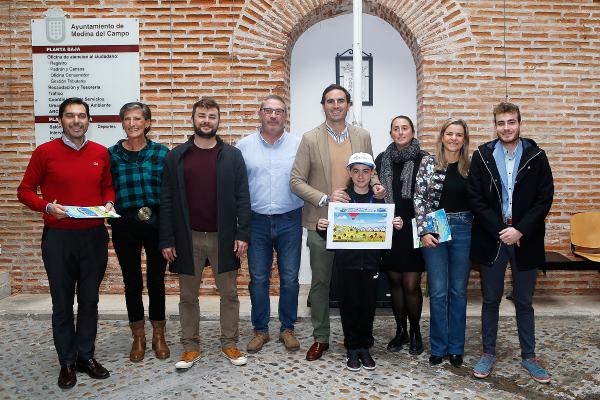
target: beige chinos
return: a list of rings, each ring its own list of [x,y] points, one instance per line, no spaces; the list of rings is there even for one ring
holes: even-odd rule
[[[238,326],[239,322],[239,300],[237,290],[237,270],[222,273],[218,273],[218,232],[202,232],[192,231],[192,237],[194,264],[194,275],[179,274],[180,298],[179,306],[182,335],[181,341],[185,351],[199,351],[200,343],[199,331],[200,311],[198,295],[204,268],[207,258],[213,270],[215,281],[220,297],[220,319],[221,333],[220,340],[222,348],[236,347],[239,336]]]

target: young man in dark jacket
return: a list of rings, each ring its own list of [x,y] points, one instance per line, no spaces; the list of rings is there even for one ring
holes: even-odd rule
[[[500,302],[503,294],[504,279],[507,263],[511,264],[514,298],[519,339],[523,366],[537,382],[550,382],[550,376],[536,357],[534,315],[532,301],[538,268],[545,263],[544,239],[545,231],[545,219],[551,207],[554,190],[552,174],[546,154],[533,140],[520,137],[521,116],[518,106],[510,103],[500,103],[494,109],[494,120],[497,139],[482,145],[474,152],[469,177],[469,196],[474,217],[472,231],[471,260],[481,265],[480,270],[483,296],[482,315],[482,331],[483,353],[473,372],[475,377],[484,378],[490,374],[496,362],[495,354]]]
[[[203,269],[207,260],[211,265],[220,297],[221,353],[235,365],[244,365],[247,360],[237,347],[239,314],[239,301],[237,291],[237,273],[240,263],[239,259],[247,249],[249,240],[250,200],[245,163],[239,150],[223,142],[217,134],[220,113],[218,104],[212,98],[204,98],[193,105],[192,117],[195,133],[188,141],[174,148],[166,157],[162,181],[160,209],[160,246],[163,256],[170,264],[170,271],[179,274],[180,298],[179,304],[183,351],[180,361],[175,364],[177,369],[189,369],[200,357],[198,290],[201,282]]]

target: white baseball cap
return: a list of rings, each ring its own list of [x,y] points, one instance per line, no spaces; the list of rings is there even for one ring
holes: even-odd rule
[[[348,162],[347,167],[349,167],[354,164],[363,164],[368,166],[372,168],[376,168],[374,163],[373,158],[370,154],[361,152],[359,152],[351,155]]]

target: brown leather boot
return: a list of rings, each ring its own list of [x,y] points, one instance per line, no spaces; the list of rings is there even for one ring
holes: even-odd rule
[[[130,360],[133,362],[138,362],[144,359],[145,352],[146,346],[146,342],[144,324],[144,319],[139,321],[131,322],[130,327],[132,332],[133,340],[132,346],[130,354]]]
[[[152,347],[158,359],[165,359],[170,357],[170,351],[165,339],[165,328],[166,320],[160,321],[151,321],[153,332]]]

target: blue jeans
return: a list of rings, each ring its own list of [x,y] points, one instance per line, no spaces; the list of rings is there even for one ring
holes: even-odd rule
[[[427,266],[427,275],[430,297],[430,337],[431,355],[444,356],[449,354],[460,355],[464,353],[465,330],[466,326],[467,288],[470,269],[470,261],[469,257],[471,237],[472,214],[469,212],[447,213],[452,236],[452,240],[440,244],[434,248],[423,248],[422,252]]]
[[[269,293],[270,277],[273,264],[273,248],[277,253],[277,261],[280,281],[279,318],[281,324],[280,331],[288,329],[293,330],[297,315],[299,288],[298,276],[300,265],[302,234],[301,218],[303,209],[299,208],[286,213],[274,215],[265,215],[252,212],[251,223],[251,239],[248,251],[249,272],[251,278],[249,286],[252,307],[251,312],[251,318],[254,329],[258,332],[268,332],[268,326],[270,315],[270,302]]]

